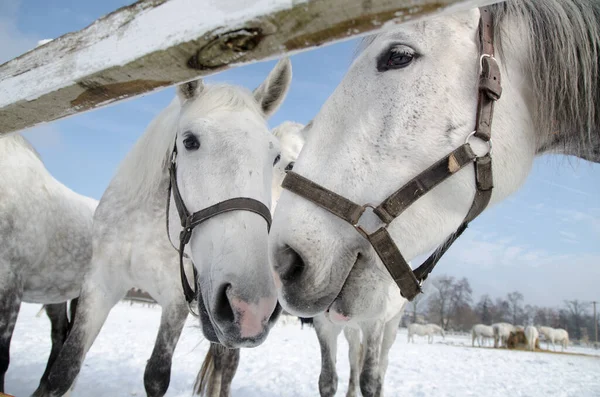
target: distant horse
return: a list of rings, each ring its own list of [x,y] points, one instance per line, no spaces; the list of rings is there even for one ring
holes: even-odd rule
[[[472,335],[472,346],[475,347],[475,341],[477,341],[479,346],[480,347],[485,345],[486,340],[494,340],[494,330],[492,326],[481,324],[477,324],[473,326],[471,333]]]
[[[347,317],[368,316],[370,308],[362,303],[376,301],[373,281],[384,278],[406,284],[404,293],[413,295],[430,266],[421,267],[414,280],[403,264],[433,250],[432,262],[437,260],[480,212],[502,201],[518,190],[530,173],[535,157],[547,153],[561,153],[600,163],[600,2],[585,0],[514,0],[403,24],[364,39],[349,70],[306,130],[307,140],[292,172],[287,174],[270,235],[271,265],[280,279],[279,298],[284,309],[299,316],[315,316],[333,306]],[[372,241],[385,246],[385,251],[373,249]],[[395,273],[392,279],[380,255]]]
[[[65,301],[77,299],[92,253],[92,220],[97,201],[74,192],[55,179],[47,170],[34,148],[20,134],[0,135],[0,392],[4,392],[4,378],[9,365],[9,347],[21,302],[40,303],[46,304],[46,311],[51,321],[52,350],[41,382],[48,376],[49,370],[64,342],[69,326]]]
[[[267,247],[272,168],[280,160],[279,146],[268,130],[266,120],[279,106],[287,93],[291,78],[291,64],[287,58],[280,61],[262,84],[252,93],[240,87],[225,85],[204,86],[200,79],[177,87],[177,98],[155,118],[125,158],[102,198],[94,217],[93,252],[91,267],[83,286],[73,328],[50,372],[47,382],[36,391],[35,396],[59,396],[65,394],[74,383],[86,355],[113,306],[133,287],[147,291],[162,307],[161,323],[155,345],[144,374],[144,385],[148,396],[163,396],[169,386],[172,356],[188,314],[187,300],[198,312],[203,333],[208,340],[228,347],[255,346],[264,341],[279,312],[272,274],[268,266]]]
[[[561,346],[561,352],[568,348],[569,340],[568,332],[561,328],[557,329],[550,327],[546,326],[538,327],[539,334],[544,336],[545,340],[547,344],[547,349],[549,349],[550,342],[552,345],[555,352],[556,350],[556,343],[559,343]]]
[[[507,343],[510,333],[516,331],[516,328],[511,324],[502,322],[500,323],[491,324],[494,332],[494,348],[502,347],[506,347]]]
[[[413,323],[408,326],[408,341],[410,344],[411,340],[414,344],[414,335],[423,336],[427,336],[427,340],[429,344],[433,343],[433,338],[435,334],[440,334],[445,340],[444,330],[439,326],[435,324],[425,324],[425,325]]]
[[[529,350],[534,351],[539,338],[539,333],[536,327],[530,325],[525,328],[525,336],[527,340],[527,346]]]

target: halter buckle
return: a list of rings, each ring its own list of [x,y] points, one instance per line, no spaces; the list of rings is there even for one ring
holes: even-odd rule
[[[388,226],[380,217],[379,217],[375,211],[376,210],[376,206],[372,204],[366,204],[362,206],[362,211],[360,216],[356,223],[352,225],[359,233],[365,237],[369,236],[371,234],[375,231],[382,227]],[[372,210],[370,212],[378,219],[379,225],[373,231],[369,232],[361,225],[361,221],[367,212],[368,207]]]

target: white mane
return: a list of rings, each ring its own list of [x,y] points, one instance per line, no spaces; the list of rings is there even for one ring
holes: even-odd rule
[[[122,186],[121,193],[133,202],[146,201],[155,195],[161,184],[167,177],[168,164],[177,131],[179,118],[182,107],[178,98],[174,98],[172,102],[157,116],[151,122],[144,133],[138,140],[122,162],[117,170],[114,180],[117,186]],[[218,110],[234,111],[244,109],[249,109],[263,116],[262,110],[250,91],[241,87],[219,84],[205,86],[197,99],[185,104],[184,110],[194,112],[200,117],[206,117],[212,112]]]
[[[33,154],[36,158],[42,162],[41,157],[35,149],[21,134],[17,133],[11,133],[7,134],[0,134],[0,153],[2,153],[2,157],[8,155],[16,150],[25,149]]]

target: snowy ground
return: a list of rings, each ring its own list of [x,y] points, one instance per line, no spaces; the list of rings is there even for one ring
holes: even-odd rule
[[[425,338],[416,338],[417,344],[407,344],[405,330],[401,330],[390,354],[390,363],[384,387],[388,396],[575,396],[579,397],[600,396],[600,350],[572,347],[568,351],[590,355],[565,355],[478,348],[472,348],[467,336],[436,337],[434,345],[427,345]],[[145,363],[151,352],[159,322],[160,310],[158,306],[151,308],[121,302],[114,309],[87,357],[73,397],[145,396],[142,379]],[[239,369],[233,385],[233,397],[318,396],[317,380],[320,368],[319,348],[314,331],[306,326],[302,331],[298,324],[276,325],[265,343],[258,348],[243,350]],[[11,363],[6,380],[6,391],[18,397],[28,397],[37,385],[44,368],[50,346],[49,335],[49,322],[46,316],[34,317],[41,305],[23,304],[11,346]],[[190,315],[175,354],[172,380],[167,396],[190,396],[192,385],[208,345]],[[340,336],[338,353],[339,395],[345,395],[348,374],[347,343]]]

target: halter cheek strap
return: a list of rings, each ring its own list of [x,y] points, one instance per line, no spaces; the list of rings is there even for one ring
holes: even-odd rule
[[[370,204],[359,205],[293,172],[288,172],[283,182],[282,187],[310,201],[349,223],[369,242],[400,289],[402,295],[411,302],[421,291],[421,285],[431,272],[441,257],[464,231],[470,222],[484,210],[490,201],[493,187],[491,152],[491,130],[494,102],[500,98],[502,90],[500,69],[494,57],[493,34],[493,21],[488,8],[482,8],[479,29],[481,48],[477,114],[475,130],[466,139],[465,143],[415,177],[376,206]],[[472,204],[465,218],[456,231],[445,240],[427,260],[413,271],[401,253],[387,230],[387,226],[420,198],[442,182],[469,164],[474,164],[476,190]],[[371,208],[384,225],[371,233],[367,232],[360,221],[367,208]],[[472,149],[469,141],[474,135],[488,144],[488,153],[482,156],[477,156]]]

